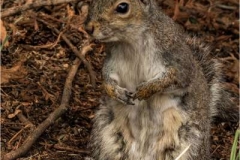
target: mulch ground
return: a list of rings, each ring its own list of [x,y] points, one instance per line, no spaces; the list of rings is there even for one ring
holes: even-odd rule
[[[1,156],[20,147],[29,134],[42,122],[48,117],[50,113],[60,105],[65,81],[69,71],[76,57],[71,48],[67,45],[66,41],[61,38],[62,34],[75,46],[77,50],[81,50],[88,41],[88,37],[82,28],[87,14],[86,8],[81,8],[82,4],[82,0],[78,3],[64,3],[56,5],[42,6],[24,11],[20,13],[3,17],[1,24],[1,40],[4,45],[1,55]],[[50,126],[45,131],[32,146],[30,150],[23,156],[19,159],[23,160],[32,159],[56,159],[60,160],[77,159],[81,159],[89,155],[89,149],[87,149],[87,145],[92,126],[92,119],[94,116],[94,110],[98,108],[99,100],[103,93],[101,86],[102,82],[101,71],[105,54],[101,45],[93,46],[93,50],[87,53],[85,57],[87,61],[91,64],[96,78],[96,87],[91,86],[91,79],[89,71],[83,63],[80,66],[73,82],[72,90],[68,110]],[[225,64],[224,71],[224,87],[232,94],[233,98],[238,106],[239,85],[239,5],[237,0],[223,0],[219,1],[209,0],[182,0],[178,1],[170,0],[161,0],[159,3],[167,14],[184,27],[190,33],[202,37],[204,41],[212,46],[213,50],[212,56],[218,59]],[[211,134],[211,152],[213,159],[222,160],[229,159],[232,144],[235,132],[239,124],[233,122],[218,120],[212,125]],[[26,3],[32,3],[28,0],[16,0],[14,1],[5,1],[1,2],[3,11],[11,7],[23,6]],[[61,32],[56,32],[54,28]]]

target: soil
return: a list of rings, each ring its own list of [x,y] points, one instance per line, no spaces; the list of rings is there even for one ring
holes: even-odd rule
[[[86,18],[87,12],[86,8],[81,8],[82,5],[81,0],[79,3],[75,2],[33,8],[14,15],[3,17],[1,24],[1,39],[3,47],[1,54],[1,157],[5,154],[20,147],[29,134],[42,122],[48,117],[50,113],[60,105],[65,82],[66,78],[76,56],[72,50],[60,36],[64,33],[68,39],[78,50],[82,49],[89,39],[83,29],[83,24]],[[81,64],[74,79],[72,89],[68,110],[64,114],[48,127],[32,146],[30,150],[18,160],[53,159],[61,160],[80,159],[89,156],[89,150],[87,147],[92,126],[92,120],[94,116],[94,112],[98,107],[100,98],[104,93],[101,86],[102,82],[101,70],[105,54],[101,45],[96,45],[92,51],[87,53],[85,57],[87,61],[91,64],[96,75],[96,87],[91,86],[91,78],[88,70],[84,64]],[[182,0],[178,1],[170,0],[162,0],[158,3],[163,9],[163,11],[186,29],[191,34],[200,37],[213,48],[212,57],[218,59],[225,65],[223,85],[231,94],[233,100],[239,107],[239,8],[238,0],[223,0],[219,1],[207,0]],[[220,119],[213,122],[211,130],[211,149],[212,158],[218,160],[225,160],[229,159],[235,132],[238,128],[239,123]],[[31,1],[25,0],[18,0],[14,1],[5,1],[1,2],[3,11],[11,7],[21,6],[26,3],[31,3]],[[61,33],[57,33],[53,28],[58,29]]]

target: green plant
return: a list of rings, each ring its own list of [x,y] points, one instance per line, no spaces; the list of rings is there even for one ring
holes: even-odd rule
[[[234,141],[232,146],[230,160],[239,160],[240,156],[240,152],[238,146],[239,148],[238,144],[239,146],[238,140],[239,142],[240,133],[240,129],[238,129],[235,134]]]

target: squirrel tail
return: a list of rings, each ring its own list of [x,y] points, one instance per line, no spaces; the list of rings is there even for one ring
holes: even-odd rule
[[[212,58],[210,54],[211,50],[210,48],[195,37],[187,37],[186,40],[187,43],[193,51],[193,55],[196,60],[197,60],[202,68],[202,71],[209,85],[212,95],[212,99],[210,107],[211,107],[211,111],[213,119],[214,120],[218,119],[227,121],[231,121],[235,122],[239,121],[239,104],[233,101],[233,99],[237,97],[237,96],[232,95],[229,91],[224,88],[224,78],[222,71],[223,65],[216,59]]]
[[[239,112],[239,107],[233,99],[234,98],[231,94],[231,93],[224,89],[221,89],[219,93],[219,97],[217,101],[215,103],[215,105],[214,105],[217,111],[217,114],[213,114],[213,118],[215,119],[219,119],[227,121],[236,122],[240,121],[239,120],[240,113]]]
[[[218,70],[218,71],[220,75],[216,76],[212,82],[210,84],[211,87],[210,87],[212,95],[212,101],[210,106],[211,108],[211,114],[213,118],[214,121],[219,120],[221,120],[233,122],[238,122],[239,120],[240,113],[239,112],[239,104],[233,100],[238,98],[236,97],[238,96],[234,95],[224,88],[224,85],[220,70]]]

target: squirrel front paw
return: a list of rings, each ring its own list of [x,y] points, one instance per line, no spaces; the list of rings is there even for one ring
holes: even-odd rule
[[[133,99],[135,100],[136,99],[141,100],[145,100],[152,96],[154,93],[152,93],[152,90],[150,86],[146,83],[144,83],[140,84],[137,88],[136,91],[133,95]]]
[[[121,87],[116,85],[114,86],[110,84],[104,84],[104,87],[107,94],[111,97],[115,99],[124,104],[129,105],[134,105],[133,98],[133,93],[124,88]]]

